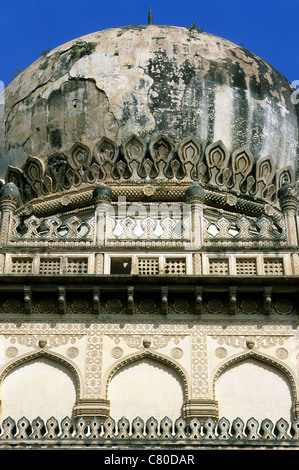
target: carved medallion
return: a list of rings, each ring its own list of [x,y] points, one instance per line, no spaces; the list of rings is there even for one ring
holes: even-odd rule
[[[226,357],[227,357],[227,351],[226,349],[222,347],[218,347],[215,351],[215,354],[217,358],[222,359]]]
[[[13,358],[17,356],[18,354],[18,349],[15,347],[8,347],[5,352],[6,357],[11,358]]]
[[[278,348],[276,351],[276,356],[280,359],[285,359],[287,358],[289,354],[287,350],[284,348]]]
[[[111,351],[111,355],[114,359],[118,359],[118,358],[122,357],[123,353],[123,352],[122,348],[118,347],[114,347]]]
[[[77,357],[79,353],[78,349],[75,347],[71,347],[67,349],[66,354],[68,357],[72,359]]]
[[[183,355],[183,350],[180,348],[176,347],[171,350],[171,356],[175,359],[180,359]]]

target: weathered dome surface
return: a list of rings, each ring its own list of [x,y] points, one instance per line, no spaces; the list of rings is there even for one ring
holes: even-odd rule
[[[8,165],[21,167],[29,156],[37,156],[45,161],[54,152],[68,152],[74,142],[79,141],[91,146],[104,135],[119,145],[133,133],[149,142],[154,135],[165,134],[176,143],[189,136],[195,136],[204,149],[212,143],[221,139],[230,153],[243,146],[247,147],[256,159],[267,155],[271,155],[277,167],[289,165],[296,169],[298,157],[298,112],[291,100],[293,89],[287,79],[266,62],[247,50],[224,39],[205,33],[190,32],[186,28],[166,26],[147,25],[141,26],[123,27],[97,32],[62,45],[36,61],[11,82],[5,93],[5,111],[0,128],[0,177],[4,179]]]

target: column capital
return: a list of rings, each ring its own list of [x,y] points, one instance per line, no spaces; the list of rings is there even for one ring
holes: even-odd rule
[[[93,197],[95,206],[102,203],[109,203],[110,205],[112,198],[112,191],[110,187],[102,183],[94,188],[93,193]]]
[[[0,190],[0,210],[6,209],[10,210],[14,210],[17,206],[19,202],[20,198],[20,193],[18,188],[17,187],[14,183],[10,182],[3,185]]]
[[[296,187],[289,183],[282,185],[280,189],[278,191],[278,197],[282,211],[285,212],[295,211],[297,214],[298,208],[298,192],[296,188]]]
[[[105,399],[79,398],[76,402],[74,406],[74,417],[77,419],[81,417],[88,420],[94,417],[102,418],[104,419],[108,417],[110,413],[110,401]]]
[[[195,184],[192,184],[186,189],[185,194],[185,198],[186,202],[191,204],[194,203],[203,203],[205,198],[205,192],[202,186],[198,184],[194,183]]]
[[[203,420],[203,421],[208,418],[212,418],[219,419],[218,401],[209,399],[191,399],[185,401],[183,405],[183,415],[185,419],[197,418]]]

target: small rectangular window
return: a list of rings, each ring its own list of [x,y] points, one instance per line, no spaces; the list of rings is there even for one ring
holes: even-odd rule
[[[110,269],[110,273],[113,274],[131,274],[132,264],[132,260],[131,258],[113,257],[111,259]]]

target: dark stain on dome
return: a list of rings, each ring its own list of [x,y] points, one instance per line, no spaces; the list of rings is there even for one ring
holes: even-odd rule
[[[158,50],[150,60],[146,72],[154,81],[149,93],[149,107],[155,118],[159,132],[163,132],[173,136],[178,130],[180,135],[185,135],[185,132],[193,133],[196,119],[193,107],[198,103],[198,99],[202,94],[201,87],[194,87],[197,74],[196,70],[188,58],[179,68],[176,60],[169,58],[164,50]],[[176,128],[174,130],[174,122]]]
[[[127,26],[119,27],[118,30],[119,30],[117,36],[120,37],[125,33],[128,31],[138,31],[140,32],[146,29],[147,27],[147,25],[130,25],[132,26]]]
[[[230,86],[237,88],[243,89],[243,90],[247,89],[246,79],[246,75],[244,71],[239,62],[235,62],[230,64],[229,70]]]
[[[140,110],[135,96],[132,96],[131,101],[127,101],[123,102],[122,111],[121,117],[118,120],[118,125],[120,128],[125,127],[127,123],[131,121],[139,123],[142,128],[147,125],[148,119],[147,115]],[[146,133],[139,135],[142,137],[146,137]]]

